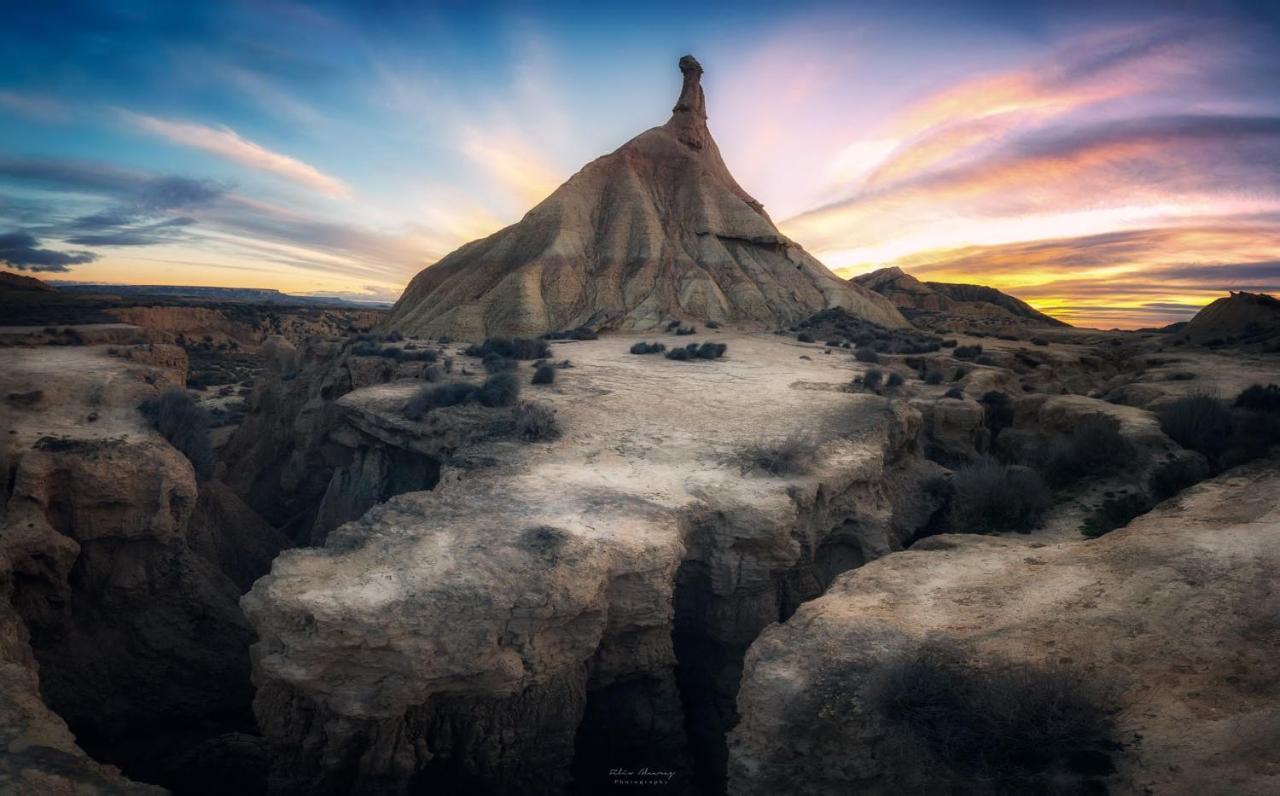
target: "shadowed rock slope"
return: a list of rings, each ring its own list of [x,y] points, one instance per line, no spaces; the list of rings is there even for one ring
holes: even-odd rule
[[[1180,336],[1187,341],[1200,344],[1237,343],[1273,343],[1280,338],[1280,301],[1268,294],[1242,292],[1234,292],[1205,306],[1180,331]]]
[[[940,324],[954,326],[999,326],[1022,325],[1053,327],[1068,327],[1066,323],[1038,311],[1019,299],[987,286],[920,281],[897,267],[888,267],[855,277],[851,282],[888,298],[919,327],[938,328]]]
[[[888,300],[843,281],[778,230],[762,208],[731,176],[708,129],[698,61],[688,56],[680,60],[684,88],[670,120],[587,165],[516,224],[464,246],[417,275],[395,306],[387,326],[407,334],[476,338],[498,334],[532,335],[584,326],[648,330],[670,319],[727,322],[762,327],[790,324],[826,307],[841,306],[884,326],[905,326],[905,321]]]

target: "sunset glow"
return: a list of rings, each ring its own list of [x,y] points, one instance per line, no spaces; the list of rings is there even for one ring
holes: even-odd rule
[[[576,4],[394,7],[288,3],[138,4],[112,12],[91,3],[56,14],[39,3],[13,12],[0,34],[7,54],[0,85],[0,261],[53,280],[240,286],[392,299],[415,273],[459,245],[512,223],[583,165],[666,118],[679,86],[675,57],[693,51],[704,65],[710,124],[730,169],[787,233],[843,277],[895,264],[922,279],[991,284],[1073,324],[1128,328],[1180,321],[1227,290],[1280,291],[1280,26],[1274,4],[909,4],[742,6],[651,4],[625,11]]]

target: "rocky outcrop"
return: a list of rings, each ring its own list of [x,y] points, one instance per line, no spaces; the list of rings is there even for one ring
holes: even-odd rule
[[[286,551],[241,602],[261,641],[254,648],[256,711],[264,731],[284,751],[271,780],[280,792],[394,792],[466,789],[526,794],[606,787],[615,768],[674,770],[677,788],[723,788],[724,733],[736,720],[733,703],[743,653],[760,630],[819,594],[837,573],[901,548],[938,507],[921,485],[940,470],[917,455],[920,415],[872,396],[851,396],[840,389],[850,376],[839,364],[800,360],[781,338],[728,336],[729,358],[698,364],[624,354],[630,339],[573,343],[573,366],[536,396],[556,408],[563,435],[555,442],[527,444],[499,434],[461,444],[443,463],[435,489],[398,495],[329,533],[324,548]],[[822,427],[811,474],[777,477],[742,473],[738,450],[759,441],[746,430],[766,419],[777,434]],[[415,386],[392,383],[351,391],[340,402],[361,433],[406,445],[413,429],[397,412]],[[507,410],[452,407],[427,414],[428,425],[465,412],[488,413],[492,427],[501,427]]]
[[[1068,327],[1066,323],[1038,311],[1021,300],[988,286],[934,282],[922,282],[897,267],[887,267],[852,278],[851,282],[890,299],[915,325],[936,330],[995,330],[1010,327]]]
[[[1232,292],[1226,297],[1217,299],[1203,308],[1184,326],[1176,334],[1180,339],[1199,344],[1219,344],[1228,343],[1241,344],[1274,342],[1280,335],[1280,301],[1270,295],[1244,292]]]
[[[237,607],[240,588],[262,572],[278,545],[272,531],[219,486],[197,483],[191,463],[147,425],[136,407],[143,399],[183,376],[97,347],[5,350],[0,386],[6,391],[39,388],[51,398],[7,411],[5,448],[0,462],[7,479],[0,506],[0,582],[5,586],[4,620],[23,628],[4,658],[24,671],[7,698],[19,705],[17,741],[2,757],[27,782],[49,774],[51,787],[127,789],[129,785],[79,752],[120,766],[133,778],[179,785],[187,773],[178,761],[184,751],[225,732],[254,732],[248,662],[249,629]],[[33,705],[35,682],[47,710]],[[242,523],[232,534],[219,524]]]
[[[514,225],[466,245],[417,275],[394,307],[386,327],[408,334],[480,338],[489,335],[535,335],[582,326],[622,329],[652,329],[671,320],[729,323],[770,328],[792,324],[825,307],[839,306],[883,326],[905,326],[900,313],[882,297],[839,279],[797,244],[781,234],[759,204],[731,176],[708,129],[699,62],[687,56],[679,61],[685,84],[669,121],[636,137],[612,153],[590,163]]]
[[[1090,785],[1128,794],[1225,790],[1242,794],[1273,793],[1280,784],[1280,719],[1275,706],[1280,677],[1277,592],[1272,585],[1280,539],[1280,514],[1270,496],[1280,487],[1280,476],[1271,463],[1242,467],[1197,486],[1102,539],[1047,545],[996,537],[940,536],[841,576],[823,597],[803,606],[787,623],[772,626],[750,647],[738,704],[743,719],[731,735],[730,791],[742,794],[894,793],[896,773],[885,766],[889,730],[881,714],[865,702],[868,684],[899,651],[929,641],[956,645],[972,660],[1048,661],[1077,668],[1109,693],[1115,722],[1114,775],[1096,765]]]

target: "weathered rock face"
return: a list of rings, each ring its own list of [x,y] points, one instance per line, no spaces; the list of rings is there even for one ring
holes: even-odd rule
[[[181,783],[180,754],[206,738],[231,730],[253,731],[248,656],[250,632],[239,611],[237,581],[246,584],[263,571],[280,544],[274,532],[223,488],[197,484],[190,462],[149,427],[136,408],[143,398],[184,377],[141,359],[109,354],[104,348],[5,349],[0,392],[23,392],[39,385],[45,397],[5,412],[6,446],[0,458],[7,484],[0,498],[0,581],[5,597],[1,621],[23,628],[4,660],[22,671],[1,698],[20,706],[15,714],[0,711],[16,744],[3,756],[21,782],[38,782],[48,774],[50,787],[114,787],[110,771],[87,760],[79,748],[151,782]],[[223,531],[222,523],[235,524],[240,537]],[[40,696],[49,709],[41,711],[33,704]]]
[[[761,207],[731,176],[708,129],[698,62],[688,56],[680,61],[685,84],[670,121],[633,139],[613,153],[593,161],[513,226],[468,244],[417,275],[394,308],[386,326],[410,334],[479,338],[499,334],[536,335],[585,325],[623,329],[652,329],[671,319],[720,322],[772,328],[793,323],[825,307],[840,306],[887,327],[906,325],[892,303],[855,285],[846,284],[777,229]]]
[[[1031,662],[1056,661],[1083,669],[1094,683],[1112,685],[1118,739],[1125,746],[1112,756],[1119,771],[1106,782],[1116,793],[1227,791],[1244,794],[1273,793],[1280,784],[1280,719],[1275,708],[1280,689],[1275,572],[1279,564],[1280,516],[1273,497],[1280,484],[1273,462],[1239,468],[1193,488],[1119,530],[1097,540],[1046,545],[1009,538],[940,535],[839,577],[826,595],[801,607],[787,623],[768,628],[749,650],[738,705],[743,719],[731,735],[730,791],[742,794],[896,793],[882,753],[888,729],[863,700],[868,679],[899,649],[929,640],[958,642],[977,661],[1005,658]]]
[[[735,721],[733,702],[742,655],[758,631],[820,593],[837,573],[902,547],[937,507],[919,486],[940,470],[917,455],[920,415],[906,408],[893,410],[879,397],[844,393],[849,364],[797,359],[797,347],[770,336],[725,336],[730,358],[693,364],[625,354],[630,338],[577,342],[565,347],[575,364],[536,396],[555,405],[564,435],[554,443],[522,444],[505,437],[463,442],[444,465],[434,490],[400,495],[330,532],[322,549],[286,551],[241,602],[260,639],[254,650],[256,709],[263,731],[285,751],[272,777],[281,792],[406,792],[431,789],[545,793],[571,786],[588,793],[607,785],[611,767],[676,769],[679,787],[723,787],[724,733]],[[744,474],[731,458],[765,419],[776,434],[822,428],[812,474],[779,478]],[[356,430],[409,450],[414,426],[396,415],[416,385],[392,383],[351,391],[340,402]],[[487,411],[491,426],[503,422],[505,410],[451,407],[427,414],[427,424],[453,425],[450,416]],[[741,421],[729,427],[718,419],[728,412]]]
[[[855,277],[851,282],[890,299],[914,324],[926,328],[946,329],[957,328],[994,329],[1015,326],[1067,327],[1065,323],[1038,311],[1019,299],[987,286],[933,282],[922,282],[897,267],[888,267]]]

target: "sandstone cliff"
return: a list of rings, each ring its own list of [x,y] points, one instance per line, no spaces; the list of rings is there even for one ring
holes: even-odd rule
[[[474,338],[502,334],[533,335],[585,326],[648,330],[672,319],[729,323],[771,328],[789,325],[825,307],[840,306],[884,326],[906,325],[898,312],[883,298],[842,281],[798,245],[781,234],[758,203],[731,176],[708,129],[699,63],[688,55],[680,62],[685,84],[669,121],[636,137],[612,153],[590,163],[514,225],[466,245],[417,275],[395,306],[386,327],[410,334]]]

